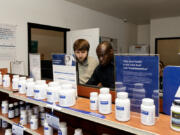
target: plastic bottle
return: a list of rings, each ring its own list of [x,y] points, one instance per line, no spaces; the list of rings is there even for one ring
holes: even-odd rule
[[[1,72],[0,73],[0,85],[4,84],[3,83],[3,78]]]
[[[2,110],[2,114],[8,114],[8,101],[2,101],[2,105],[1,106]]]
[[[20,79],[18,85],[19,93],[24,94],[26,93],[26,77],[20,77]]]
[[[23,125],[27,125],[27,114],[26,110],[21,110],[20,120],[20,124]]]
[[[8,127],[8,123],[6,121],[2,120],[2,128],[7,128]]]
[[[58,130],[58,135],[67,135],[67,123],[65,122],[60,122],[60,130]]]
[[[38,118],[39,114],[39,106],[35,106],[34,105],[33,110],[34,115],[37,115]]]
[[[75,132],[74,135],[83,135],[82,130],[83,129],[78,128],[76,130],[75,128]]]
[[[5,74],[3,77],[3,87],[10,87],[10,78],[8,74]]]
[[[180,127],[179,129],[180,125],[180,121],[179,123],[180,119],[180,100],[174,100],[174,101],[171,107],[171,120],[170,125],[173,130],[180,132]]]
[[[18,90],[19,77],[19,75],[13,75],[12,84],[12,89],[17,90]]]
[[[15,117],[18,117],[19,115],[19,109],[18,102],[14,102],[14,113]]]
[[[44,122],[46,117],[46,115],[44,107],[39,107],[40,115],[40,120],[41,126],[44,126]]]
[[[130,100],[128,98],[128,93],[126,92],[118,92],[117,95],[117,97],[115,101],[115,115],[117,120],[122,121],[126,121],[130,120]]]
[[[27,82],[26,85],[26,96],[31,96],[29,97],[34,96],[34,93],[35,83],[30,81],[31,82]]]
[[[32,114],[33,116],[33,111],[34,110],[30,109],[28,110],[27,111],[27,120],[29,124],[30,122]]]
[[[8,118],[12,119],[13,118],[15,117],[14,112],[14,105],[13,104],[9,104],[8,114]]]
[[[38,129],[38,120],[36,115],[32,115],[31,118],[30,123],[30,127],[33,131],[34,130]]]
[[[6,129],[5,131],[5,135],[12,135],[12,130],[10,129]]]
[[[25,103],[22,101],[19,102],[19,108],[21,114],[21,110],[25,110]]]
[[[155,109],[154,100],[149,98],[145,98],[142,100],[141,109],[141,123],[145,125],[154,125],[155,123]]]
[[[109,88],[101,88],[100,91],[98,105],[99,109],[98,107],[100,113],[105,114],[110,114],[112,111],[112,97],[110,93],[109,95]]]
[[[76,101],[75,93],[75,89],[65,89],[67,90],[63,90],[59,91],[59,104],[60,106],[69,107],[75,105]]]
[[[45,119],[44,126],[44,135],[53,135],[53,131],[52,127],[49,126],[46,120]]]
[[[90,95],[90,109],[93,110],[98,110],[98,93],[96,92],[91,92]]]

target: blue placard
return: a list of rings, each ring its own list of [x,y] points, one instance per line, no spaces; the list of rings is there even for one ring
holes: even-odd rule
[[[180,83],[180,67],[176,66],[168,66],[164,69],[163,74],[163,112],[169,115],[170,115],[170,108],[174,99],[179,98],[180,98],[180,97],[177,96],[178,90]]]
[[[117,92],[124,92],[122,91],[128,92],[129,97],[131,101],[131,111],[139,112],[140,114],[140,107],[143,98],[150,98],[154,99],[154,101],[156,108],[156,116],[160,115],[159,114],[159,57],[156,55],[151,56],[143,55],[127,56],[129,55],[116,55],[115,58],[116,72],[116,76],[115,87]]]
[[[54,65],[60,65],[75,66],[76,65],[74,55],[60,54],[53,54],[52,57],[53,62],[52,60],[53,64]]]

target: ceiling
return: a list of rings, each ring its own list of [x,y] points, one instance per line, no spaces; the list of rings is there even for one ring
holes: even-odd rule
[[[150,19],[160,18],[169,17],[180,16],[180,0],[65,0],[71,2],[72,2],[85,7],[104,13],[109,15],[112,16],[122,19],[122,20],[137,24],[146,24],[150,23]]]

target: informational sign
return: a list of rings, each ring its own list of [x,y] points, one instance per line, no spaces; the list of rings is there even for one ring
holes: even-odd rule
[[[68,83],[72,84],[75,89],[77,90],[77,85],[76,70],[76,66],[75,59],[73,55],[61,54],[54,54],[52,55],[53,63],[53,79],[54,81],[58,81],[62,83],[62,84],[64,83]]]
[[[57,129],[61,128],[59,126],[59,122],[60,122],[58,117],[55,116],[50,114],[46,113],[46,119],[48,124],[52,127],[56,129]]]
[[[30,77],[34,78],[36,80],[41,80],[41,67],[40,54],[36,54],[30,53],[32,54],[29,54],[30,69]]]
[[[169,115],[170,115],[170,109],[174,100],[176,99],[180,100],[180,66],[169,66],[165,67],[165,68],[163,72],[163,112]]]
[[[0,24],[0,60],[13,60],[16,56],[16,27],[18,26],[14,25],[4,24]]]
[[[24,128],[22,126],[15,124],[13,124],[12,127],[12,134],[15,135],[23,135],[24,133]]]
[[[128,92],[129,97],[131,101],[131,111],[138,112],[140,112],[140,107],[143,98],[152,98],[154,101],[156,108],[156,116],[158,116],[159,112],[159,62],[159,57],[154,55],[155,56],[138,55],[134,56],[120,55],[116,55],[115,57],[116,81],[115,83],[116,87],[116,91],[119,92],[123,91]]]
[[[11,61],[11,72],[12,74],[25,75],[25,73],[24,62],[22,61]]]

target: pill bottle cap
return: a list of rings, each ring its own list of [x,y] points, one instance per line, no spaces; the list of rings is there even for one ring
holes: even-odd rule
[[[100,88],[100,93],[103,94],[109,94],[109,88]]]
[[[126,92],[118,92],[117,95],[117,97],[121,99],[125,99],[128,98],[128,93]]]
[[[145,98],[142,100],[142,104],[146,106],[149,106],[154,105],[154,100],[150,98]]]
[[[9,107],[13,107],[13,104],[9,104]]]
[[[174,100],[173,104],[179,106],[180,106],[180,100],[176,100],[178,99]]]
[[[90,95],[90,97],[97,97],[98,95],[98,93],[96,92],[91,92]]]
[[[75,130],[75,134],[82,134],[82,129],[78,128],[76,129]]]
[[[66,128],[67,124],[66,122],[60,122],[60,128]]]

